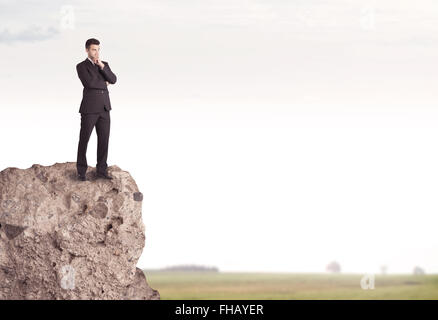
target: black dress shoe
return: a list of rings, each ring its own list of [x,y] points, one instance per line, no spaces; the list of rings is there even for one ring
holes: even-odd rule
[[[84,175],[78,175],[78,180],[82,181],[86,181],[86,176]]]
[[[96,173],[96,177],[99,178],[108,179],[112,179],[114,178],[110,176],[106,173]]]

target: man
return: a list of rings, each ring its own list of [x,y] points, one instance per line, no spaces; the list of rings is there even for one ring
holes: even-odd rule
[[[86,180],[86,173],[88,166],[86,158],[87,147],[89,139],[94,127],[96,127],[97,139],[98,137],[96,174],[97,178],[112,179],[107,172],[107,161],[110,127],[110,113],[111,107],[107,85],[110,84],[115,84],[117,79],[116,75],[111,71],[108,62],[100,60],[99,55],[100,47],[100,43],[97,39],[91,38],[86,41],[85,45],[85,49],[88,56],[85,60],[77,64],[76,68],[79,78],[83,85],[83,95],[80,107],[79,113],[81,113],[81,124],[80,135],[77,154],[77,165],[78,179],[82,181]]]

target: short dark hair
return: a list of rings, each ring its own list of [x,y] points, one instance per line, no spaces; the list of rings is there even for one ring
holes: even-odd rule
[[[91,44],[99,45],[100,44],[99,40],[98,40],[94,38],[91,38],[87,40],[85,44],[85,48],[89,49],[87,48],[89,48]]]

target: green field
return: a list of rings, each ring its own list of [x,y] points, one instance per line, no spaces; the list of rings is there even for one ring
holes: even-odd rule
[[[152,271],[145,270],[145,275],[150,286],[159,291],[161,299],[264,299],[438,299],[438,274],[428,275],[375,275],[374,289],[363,290],[359,284],[363,274],[336,274],[314,273],[258,273],[198,272],[174,272]]]

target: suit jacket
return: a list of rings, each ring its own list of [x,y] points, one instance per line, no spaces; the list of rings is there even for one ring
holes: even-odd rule
[[[85,60],[77,64],[76,68],[79,78],[83,85],[83,95],[79,111],[79,113],[98,113],[107,110],[112,110],[109,96],[109,92],[107,86],[106,81],[112,84],[116,83],[117,77],[111,70],[108,63],[105,61],[101,61],[105,65],[102,70],[98,65],[94,65],[87,57]]]

